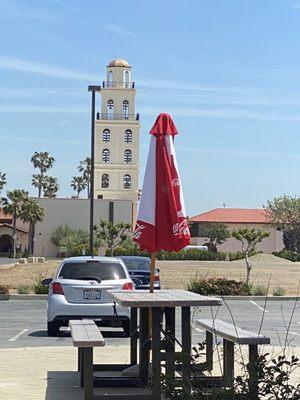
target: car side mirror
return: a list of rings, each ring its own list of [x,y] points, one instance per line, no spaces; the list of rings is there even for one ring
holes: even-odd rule
[[[41,283],[43,284],[41,285],[48,286],[49,286],[52,281],[52,278],[45,278],[47,279],[43,279]]]

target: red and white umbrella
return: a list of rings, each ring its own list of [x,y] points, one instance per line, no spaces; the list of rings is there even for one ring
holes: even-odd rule
[[[160,250],[174,251],[178,252],[190,243],[190,234],[187,221],[180,177],[178,169],[174,145],[174,136],[179,133],[171,117],[167,114],[162,113],[157,118],[150,132],[151,136],[150,146],[145,173],[136,226],[134,231],[133,240],[138,243],[140,249],[150,252],[152,256],[150,280],[150,288],[153,292],[153,281],[155,253]]]

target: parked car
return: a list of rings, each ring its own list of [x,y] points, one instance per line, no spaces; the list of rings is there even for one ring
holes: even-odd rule
[[[205,245],[189,245],[185,247],[184,246],[183,251],[190,250],[197,250],[208,251],[208,247]]]
[[[150,263],[151,261],[149,257],[135,256],[120,256],[120,257],[126,266],[128,270],[129,274],[135,285],[135,289],[150,289]],[[154,280],[154,288],[157,289],[161,288],[160,284],[160,280],[159,269],[155,269]]]
[[[100,326],[122,326],[126,337],[130,335],[130,313],[128,308],[119,306],[112,301],[107,289],[113,289],[134,290],[134,284],[122,260],[118,258],[108,257],[72,257],[63,260],[56,273],[53,279],[47,279],[42,282],[49,285],[48,306],[47,310],[48,330],[48,336],[57,336],[61,326],[67,326],[70,319],[92,318]]]

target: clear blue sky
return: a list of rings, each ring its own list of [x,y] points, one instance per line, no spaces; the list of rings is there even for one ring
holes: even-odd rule
[[[142,120],[141,143],[141,186],[149,141],[148,132],[158,112],[170,112],[180,131],[175,143],[184,189],[187,210],[189,215],[217,207],[259,207],[269,199],[284,194],[299,194],[300,172],[300,0],[192,0],[188,1],[138,0],[123,1],[71,0],[0,0],[0,172],[7,172],[8,182],[7,189],[24,188],[35,194],[35,190],[30,186],[33,169],[30,163],[31,154],[35,151],[49,151],[57,160],[51,174],[57,177],[61,186],[60,196],[71,195],[70,181],[79,161],[88,155],[90,130],[89,117],[90,100],[87,90],[88,84],[103,81],[107,62],[118,57],[126,59],[132,65],[138,93],[137,108]]]

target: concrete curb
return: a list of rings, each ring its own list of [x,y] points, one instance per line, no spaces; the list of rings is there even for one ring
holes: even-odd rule
[[[0,301],[3,300],[9,300],[10,296],[9,294],[0,294]]]
[[[1,295],[0,294],[0,300],[9,300],[7,299],[16,300],[47,300],[48,295],[46,294],[13,294],[9,295]],[[226,301],[228,300],[233,301],[237,300],[244,301],[257,301],[262,300],[260,301],[265,301],[266,297],[264,296],[211,296],[214,297],[219,297],[225,300]],[[300,297],[294,296],[268,296],[266,301],[295,301],[298,299],[300,304]],[[2,298],[1,296],[3,296],[6,298]]]

